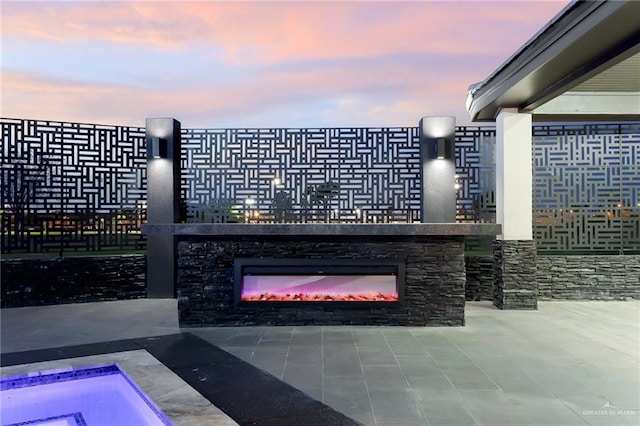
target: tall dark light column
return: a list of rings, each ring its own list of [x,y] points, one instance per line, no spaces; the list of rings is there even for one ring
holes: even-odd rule
[[[420,136],[421,171],[422,198],[421,203],[421,223],[456,223],[455,159],[454,155],[455,129],[455,117],[424,117],[419,122]]]
[[[147,118],[146,123],[147,165],[147,223],[175,223],[179,222],[180,202],[181,146],[181,123],[172,118]],[[173,235],[152,234],[147,236],[147,298],[175,298],[175,245]]]

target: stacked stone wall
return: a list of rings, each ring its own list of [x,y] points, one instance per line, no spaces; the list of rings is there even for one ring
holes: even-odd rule
[[[537,309],[537,287],[536,248],[534,240],[494,240],[493,245],[493,256],[494,260],[493,277],[494,281],[493,292],[493,304],[500,309]]]
[[[614,300],[618,301],[631,300],[640,300],[640,255],[543,255],[537,254],[537,261],[536,276],[538,291],[538,300]],[[492,268],[493,260],[492,256],[467,256],[465,260],[467,281],[465,292],[467,301],[493,300],[493,273]]]
[[[537,276],[539,300],[627,300],[640,299],[640,255],[578,256],[539,256],[537,260]]]
[[[270,238],[266,237],[218,238],[211,240],[192,238],[178,242],[178,301],[180,325],[186,327],[200,326],[275,325],[404,325],[413,326],[436,325],[464,325],[465,275],[463,237],[430,237],[392,238],[328,236],[315,238],[309,237]],[[250,258],[306,259],[397,260],[405,265],[405,286],[404,303],[394,306],[345,307],[329,303],[292,303],[290,307],[268,307],[257,303],[253,306],[236,306],[234,298],[234,261],[235,257]]]
[[[49,259],[3,259],[1,263],[2,284],[1,289],[2,298],[0,307],[5,308],[119,300],[142,298],[146,297],[146,255],[134,255],[61,258]]]
[[[466,284],[465,293],[467,301],[489,301],[493,300],[493,257],[489,255],[484,256],[465,256],[466,276]]]

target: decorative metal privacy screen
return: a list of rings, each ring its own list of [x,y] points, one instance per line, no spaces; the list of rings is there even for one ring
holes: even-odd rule
[[[333,128],[329,129],[192,129],[183,131],[183,189],[189,213],[189,222],[207,222],[271,220],[300,222],[311,221],[418,222],[420,213],[420,158],[418,128]],[[493,149],[495,130],[460,126],[457,130],[456,151],[458,178],[456,189],[458,196],[458,221],[495,221]]]
[[[420,205],[419,168],[419,153],[417,147],[417,128],[351,129],[340,128],[336,129],[266,129],[186,130],[183,139],[184,159],[183,186],[190,211],[200,211],[190,221],[211,220],[205,212],[231,211],[230,216],[248,214],[253,221],[255,214],[262,215],[281,210],[292,215],[280,218],[286,221],[332,220],[351,221],[388,215],[394,220],[418,220]]]
[[[146,159],[145,128],[139,128],[29,120],[1,119],[0,147],[1,159],[2,252],[55,252],[86,250],[140,249],[145,247],[144,237],[139,232],[140,224],[145,221],[146,183]]]
[[[535,126],[534,134],[534,236],[539,250],[551,251],[620,252],[640,251],[640,123],[619,125],[606,124]]]
[[[395,128],[267,129],[183,129],[182,197],[189,222],[275,221],[408,222],[419,220],[420,202],[419,139],[417,127]],[[144,238],[139,233],[139,226],[146,218],[146,148],[144,128],[0,118],[2,252],[50,252],[144,248]],[[557,125],[534,127],[534,235],[539,251],[640,252],[640,123],[625,124]],[[457,212],[458,221],[495,222],[495,128],[459,126],[456,130]]]

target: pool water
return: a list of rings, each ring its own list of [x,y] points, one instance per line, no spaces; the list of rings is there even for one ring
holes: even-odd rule
[[[3,378],[0,383],[0,419],[2,426],[111,426],[115,425],[128,426],[168,426],[173,424],[170,420],[117,364],[109,364],[100,366],[62,370],[47,371],[18,376]]]

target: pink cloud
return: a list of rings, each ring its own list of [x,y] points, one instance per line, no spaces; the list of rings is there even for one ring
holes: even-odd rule
[[[143,119],[149,116],[181,114],[194,120],[191,125],[199,126],[241,120],[251,126],[251,118],[266,110],[291,109],[299,110],[318,102],[326,102],[335,106],[324,112],[326,119],[346,125],[345,119],[359,120],[356,125],[383,125],[415,125],[417,115],[435,113],[438,109],[460,107],[459,113],[463,113],[465,84],[471,80],[470,69],[442,75],[436,70],[426,70],[418,72],[407,65],[381,62],[373,67],[369,63],[344,69],[339,66],[307,71],[272,71],[257,79],[241,80],[233,84],[225,84],[214,81],[173,84],[153,89],[148,89],[124,84],[97,84],[12,72],[3,73],[2,116],[64,120],[75,116],[74,121],[82,121],[142,125]],[[378,124],[363,115],[366,110],[372,116],[386,119]],[[350,114],[345,112],[350,103],[355,107]],[[272,123],[271,125],[287,126],[287,123]],[[390,121],[393,116],[396,122]]]
[[[423,114],[450,114],[465,118],[464,99],[468,85],[483,79],[555,14],[565,4],[554,2],[339,2],[196,2],[132,2],[3,3],[2,37],[47,48],[47,42],[61,43],[70,47],[103,43],[159,51],[171,62],[172,54],[197,49],[226,60],[229,67],[239,63],[255,71],[249,78],[240,76],[224,83],[215,79],[216,69],[206,70],[196,79],[188,63],[167,76],[162,87],[148,89],[124,80],[118,83],[88,83],[89,79],[51,77],[44,66],[38,73],[2,69],[2,116],[137,125],[143,125],[145,117],[164,115],[190,117],[184,126],[205,126],[241,122],[248,126],[289,126],[291,122],[262,122],[263,117],[273,118],[277,111],[296,119],[321,117],[327,125],[415,125]],[[323,110],[310,109],[320,104],[326,104]]]
[[[293,59],[365,57],[405,53],[431,53],[454,54],[503,52],[506,46],[514,49],[521,44],[558,11],[562,3],[550,2],[399,2],[392,3],[362,2],[199,2],[137,3],[109,2],[64,3],[6,6],[3,18],[3,34],[8,36],[41,38],[72,43],[96,40],[147,45],[162,49],[179,49],[191,43],[216,46],[229,61],[269,63]],[[495,22],[511,22],[513,28],[524,26],[518,33],[505,33],[504,26]]]

